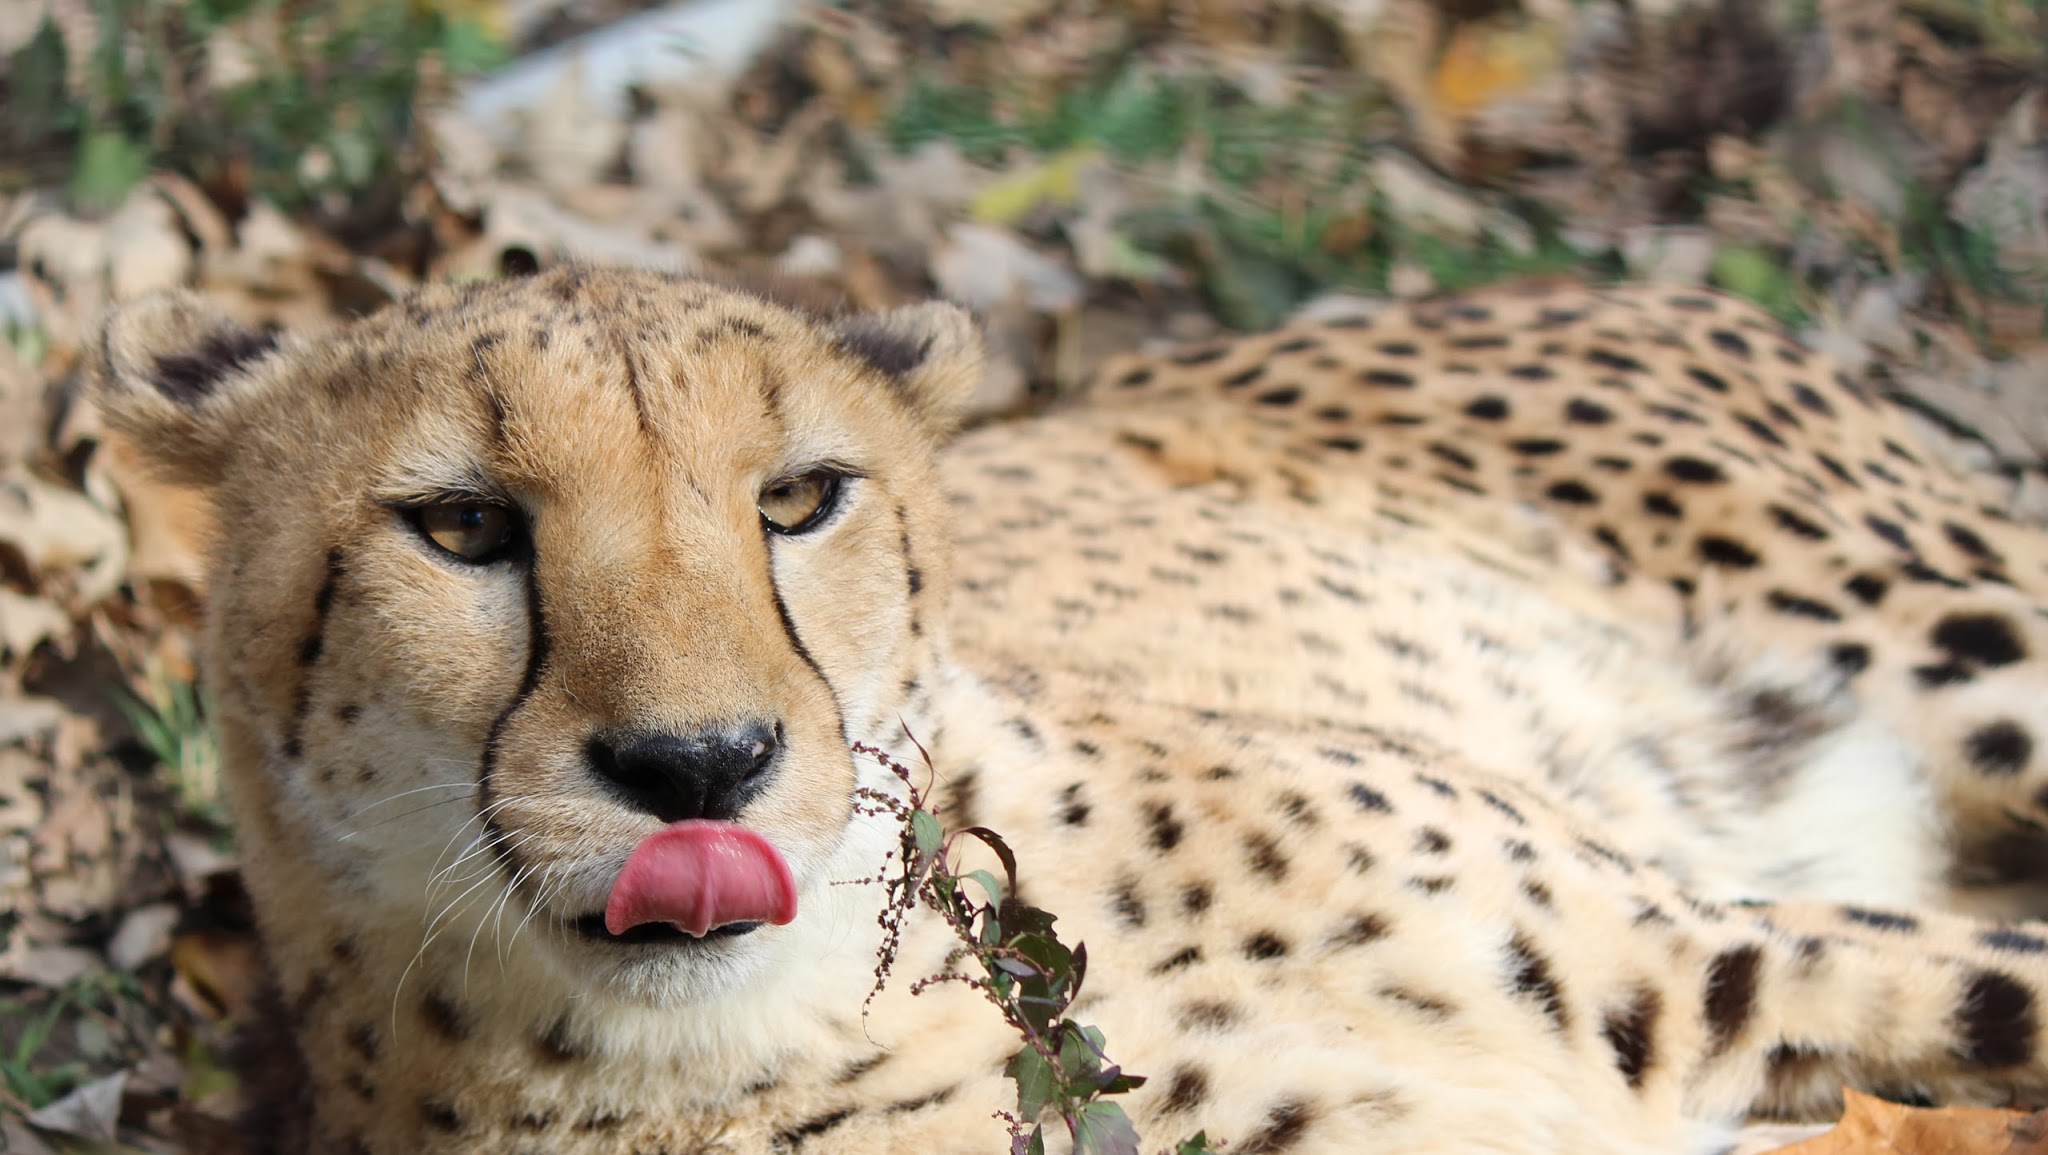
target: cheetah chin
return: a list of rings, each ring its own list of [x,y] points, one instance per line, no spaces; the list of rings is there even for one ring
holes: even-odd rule
[[[689,278],[571,266],[499,283],[431,287],[322,337],[253,332],[185,293],[125,305],[106,325],[92,394],[108,428],[213,510],[205,653],[231,808],[276,992],[242,1063],[252,1150],[296,1155],[994,1152],[1009,1149],[1016,1036],[970,984],[912,982],[957,970],[956,940],[934,916],[882,917],[905,786],[861,745],[929,771],[944,822],[994,827],[1017,852],[1024,895],[1089,952],[1078,1016],[1144,1084],[1123,1099],[1151,1151],[1203,1130],[1231,1152],[1720,1152],[1749,1118],[1827,1118],[1847,1085],[1936,1102],[2048,1101],[2040,869],[2048,833],[2046,540],[1937,463],[1898,412],[1746,304],[1671,288],[1516,291],[1307,316],[1278,332],[1110,361],[1087,392],[1035,417],[963,428],[982,357],[974,321],[944,304],[829,318]],[[870,998],[885,947],[899,976]]]

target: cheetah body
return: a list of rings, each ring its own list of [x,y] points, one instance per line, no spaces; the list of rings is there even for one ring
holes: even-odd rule
[[[132,308],[109,326],[99,398],[113,426],[214,500],[221,520],[208,641],[234,805],[305,1097],[271,1103],[279,1151],[1000,1151],[1014,1037],[971,989],[907,983],[950,968],[948,931],[913,916],[890,983],[863,1016],[881,939],[879,875],[898,832],[856,792],[899,788],[853,741],[932,765],[947,823],[993,826],[1017,849],[1025,892],[1091,960],[1078,1016],[1103,1028],[1116,1061],[1151,1078],[1128,1102],[1151,1148],[1203,1129],[1231,1151],[1711,1151],[1746,1114],[1823,1115],[1844,1083],[1959,1101],[2035,1100],[2048,1086],[2039,1037],[2048,930],[1957,916],[2038,832],[2042,539],[1989,514],[1968,486],[1925,461],[1901,419],[1742,305],[1651,290],[1505,295],[1304,322],[1275,335],[1111,364],[1081,403],[946,439],[977,363],[970,325],[939,306],[829,323],[686,280],[571,269],[501,286],[430,290],[329,340],[271,345],[180,297]],[[736,937],[631,945],[582,930],[636,843],[663,821],[596,783],[584,751],[594,727],[690,726],[765,715],[787,729],[774,776],[738,816],[787,858],[801,899],[796,921]],[[424,547],[402,511],[456,493],[502,502],[529,528],[526,553],[464,568]],[[765,532],[754,507],[763,487],[825,462],[852,481],[825,527],[796,538]]]

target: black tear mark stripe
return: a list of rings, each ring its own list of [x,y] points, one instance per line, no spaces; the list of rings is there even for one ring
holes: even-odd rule
[[[834,686],[801,638],[781,591],[775,573],[773,544],[763,540],[765,573],[778,620],[792,649],[824,688],[833,705],[833,711],[843,741],[850,744],[851,738],[847,728],[847,720],[841,700]]]
[[[491,803],[491,780],[500,751],[500,741],[509,722],[535,693],[548,661],[551,645],[539,578],[540,554],[536,546],[528,557],[525,578],[525,600],[529,630],[527,662],[519,686],[513,698],[493,720],[487,733],[479,768],[478,806],[485,825],[486,844],[504,869],[516,878],[518,859],[499,825]]]
[[[314,601],[314,620],[298,651],[298,664],[302,671],[294,696],[292,714],[282,749],[287,759],[296,760],[303,755],[303,724],[310,711],[313,673],[324,652],[326,626],[341,580],[345,574],[345,559],[340,546],[333,546],[325,554],[325,572]]]

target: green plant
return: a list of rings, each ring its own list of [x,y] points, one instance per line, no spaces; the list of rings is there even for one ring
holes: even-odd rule
[[[1043,1115],[1051,1110],[1067,1127],[1076,1155],[1137,1155],[1139,1140],[1129,1116],[1111,1098],[1143,1085],[1146,1078],[1126,1073],[1107,1056],[1103,1032],[1065,1017],[1086,978],[1086,944],[1065,945],[1053,928],[1057,916],[1018,899],[1016,857],[998,833],[981,825],[948,831],[925,803],[909,768],[874,746],[858,744],[853,748],[896,774],[908,789],[908,801],[874,789],[861,791],[867,814],[891,813],[903,819],[900,873],[884,877],[889,899],[884,917],[886,934],[874,993],[881,991],[893,966],[904,919],[920,903],[938,915],[961,941],[954,963],[973,960],[979,974],[958,968],[918,979],[910,988],[913,995],[937,983],[961,983],[983,994],[1023,1040],[1004,1070],[1019,1091],[1016,1113],[1004,1113],[1012,1132],[1012,1155],[1044,1155]],[[1005,873],[1001,880],[985,869],[956,872],[955,846],[962,838],[979,842],[995,854]],[[1199,1134],[1176,1147],[1176,1155],[1206,1155],[1211,1149]],[[931,760],[920,744],[927,770]]]
[[[208,721],[209,711],[205,693],[194,683],[169,675],[159,663],[152,663],[132,691],[116,691],[116,704],[133,727],[140,741],[169,773],[184,812],[217,827],[224,827],[219,785],[220,757],[217,740]]]
[[[87,1080],[91,1073],[84,1061],[68,1060],[51,1063],[44,1059],[67,1015],[117,1019],[121,999],[140,1000],[141,993],[132,977],[115,972],[97,972],[78,979],[56,992],[45,1006],[36,1009],[24,1001],[0,1000],[0,1037],[7,1039],[0,1051],[0,1077],[10,1098],[32,1110],[47,1105]]]
[[[406,162],[403,149],[424,75],[462,75],[496,63],[502,51],[481,24],[442,5],[384,0],[335,5],[288,0],[91,0],[97,36],[89,51],[74,55],[50,18],[10,60],[8,114],[0,129],[0,154],[29,160],[26,175],[0,169],[0,181],[30,183],[53,174],[33,170],[68,168],[73,195],[88,210],[116,205],[154,164],[168,163],[208,182],[245,172],[252,191],[293,205],[332,193],[351,195],[387,188]]]

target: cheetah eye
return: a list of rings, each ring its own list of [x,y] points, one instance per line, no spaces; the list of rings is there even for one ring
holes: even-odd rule
[[[505,554],[517,538],[519,523],[513,512],[504,506],[486,502],[455,500],[420,506],[410,511],[409,516],[418,532],[435,546],[464,561],[481,564],[496,560]]]
[[[839,496],[842,474],[826,469],[815,470],[776,482],[764,489],[757,500],[757,507],[766,528],[771,532],[788,535],[802,534],[818,528],[831,514]]]

